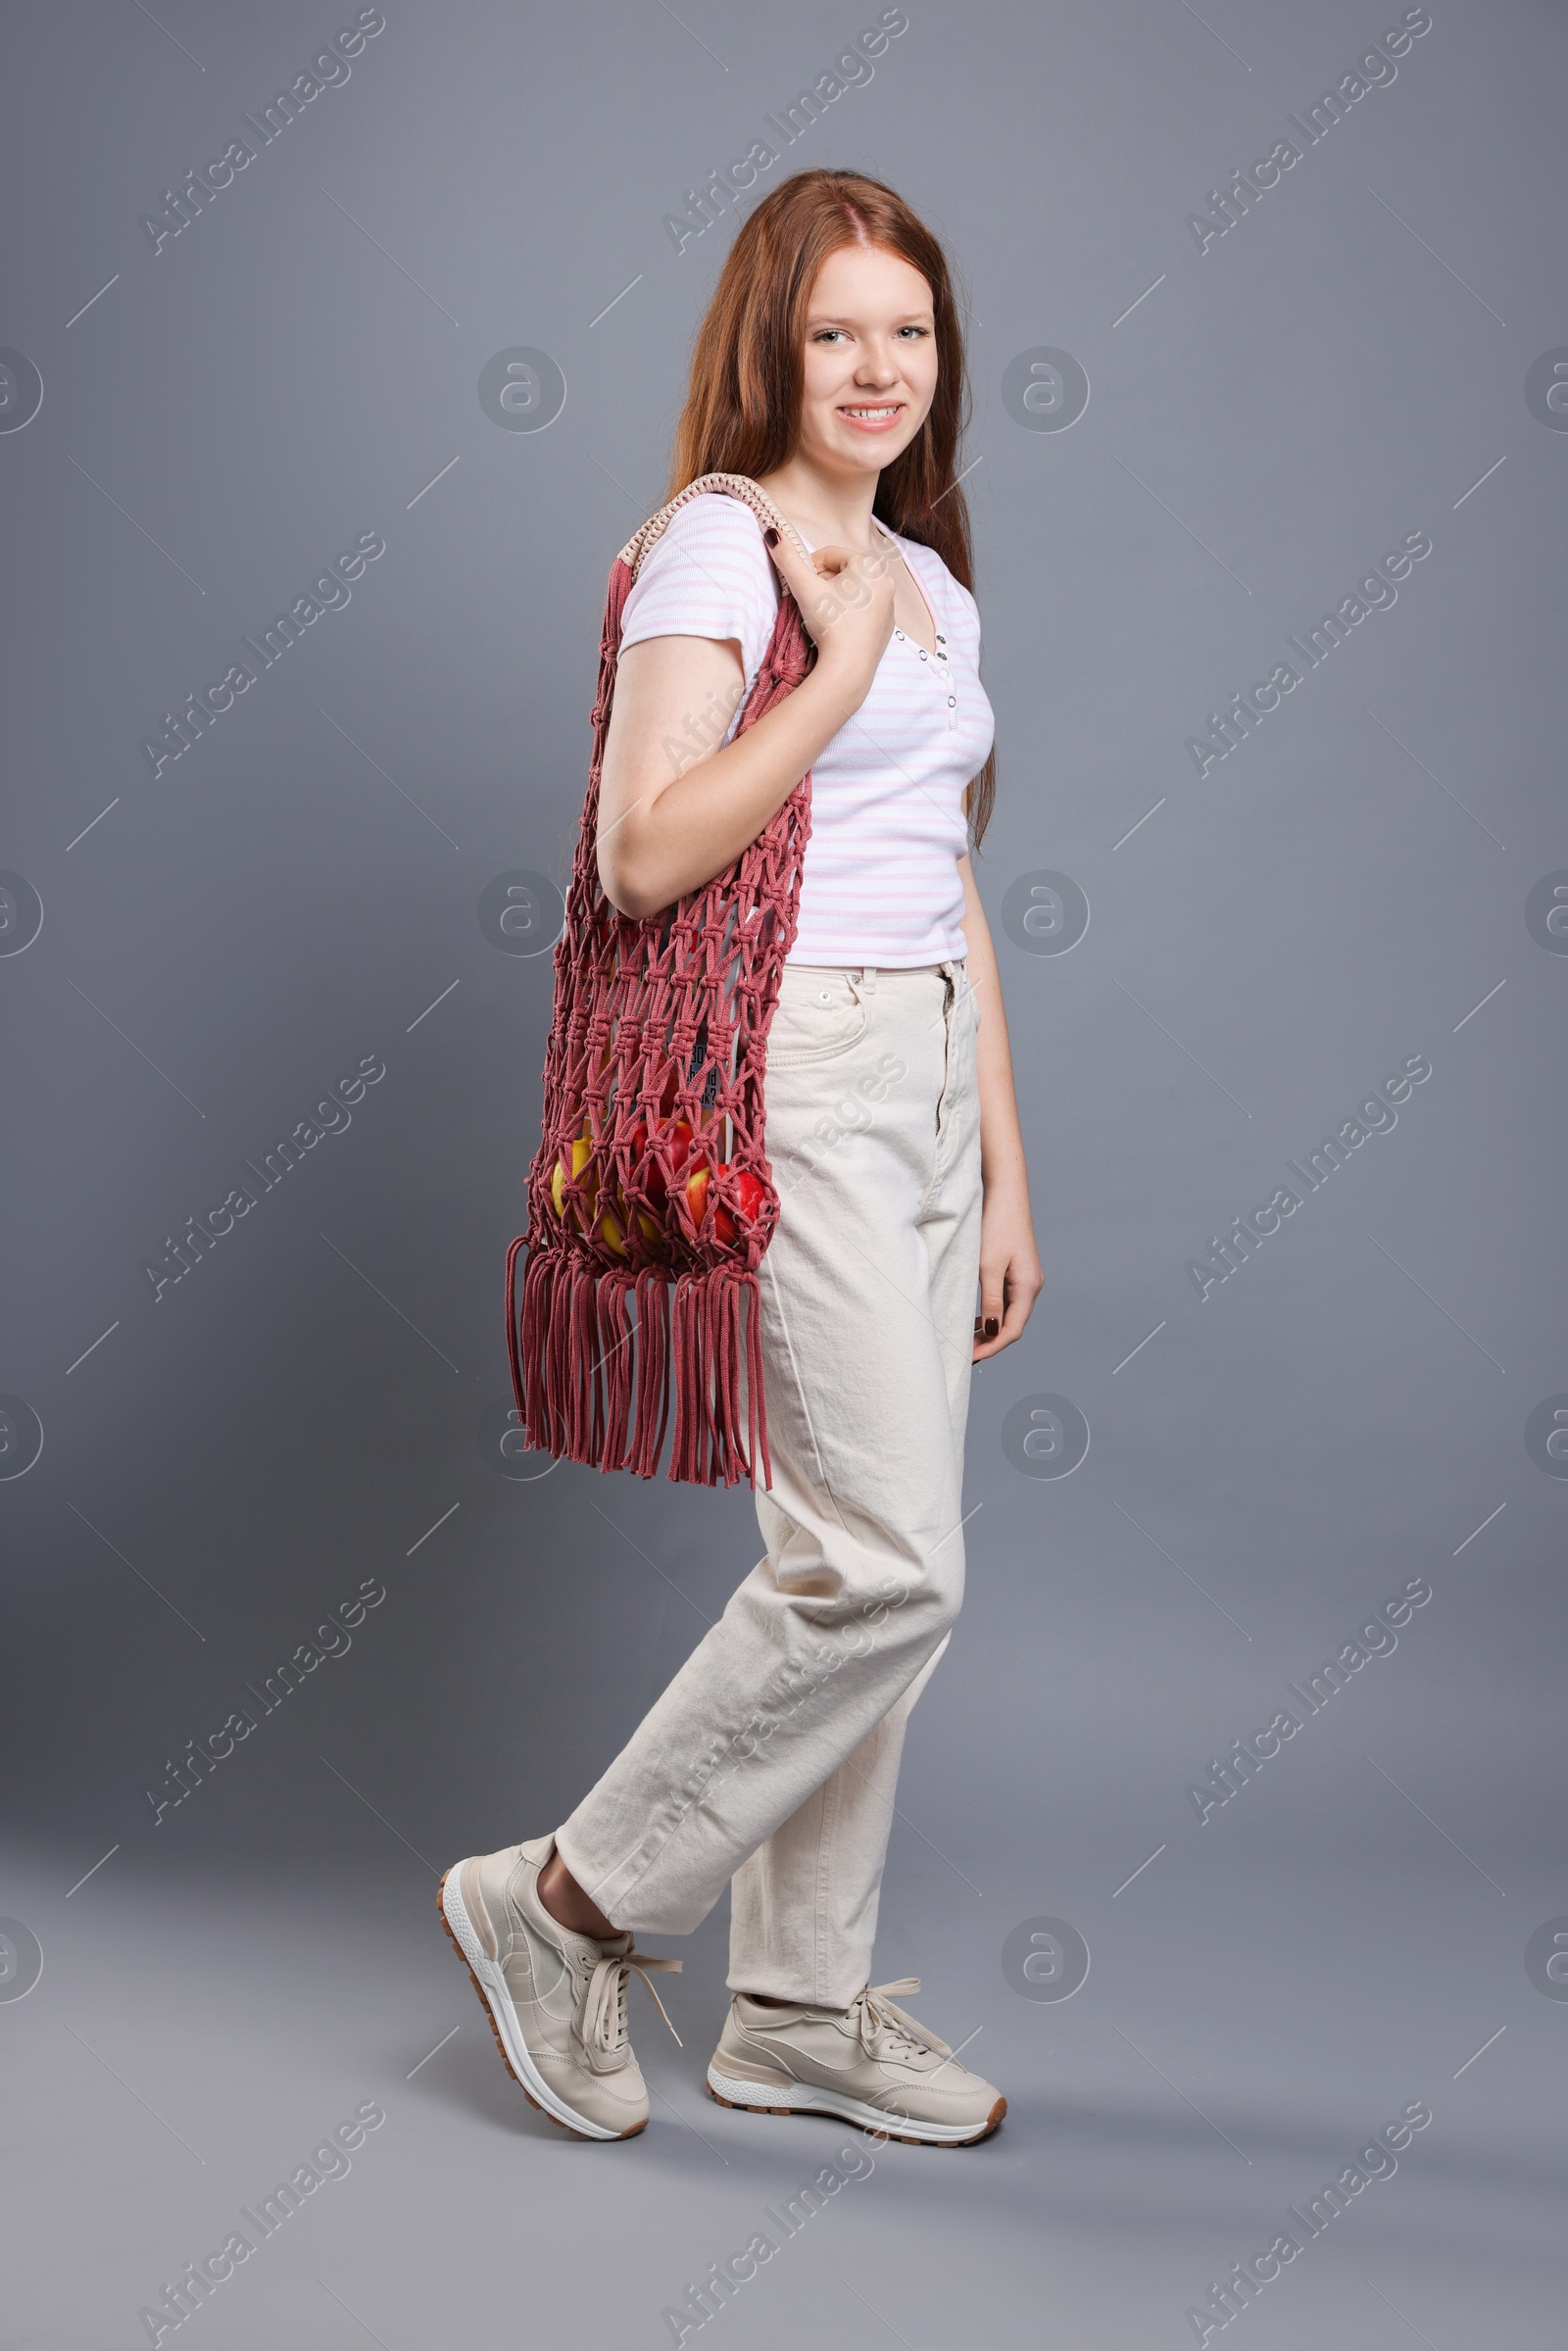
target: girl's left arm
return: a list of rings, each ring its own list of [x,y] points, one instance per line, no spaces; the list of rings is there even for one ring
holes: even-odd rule
[[[1016,1104],[1010,1049],[994,945],[967,856],[956,860],[964,892],[968,978],[977,998],[981,1020],[978,1049],[983,1201],[980,1266],[981,1309],[976,1321],[973,1361],[982,1361],[1020,1338],[1044,1281],[1034,1235],[1024,1151]],[[987,1336],[987,1324],[997,1324],[996,1336]]]

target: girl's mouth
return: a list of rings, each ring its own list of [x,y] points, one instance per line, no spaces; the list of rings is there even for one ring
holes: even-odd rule
[[[903,415],[904,403],[865,404],[839,407],[837,414],[858,430],[871,432],[886,431],[897,424]]]

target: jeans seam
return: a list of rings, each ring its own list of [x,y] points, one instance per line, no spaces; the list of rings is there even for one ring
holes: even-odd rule
[[[828,1889],[831,1827],[838,1800],[838,1775],[835,1771],[823,1785],[821,1820],[819,1824],[813,1947],[813,1985],[815,2005],[825,2005],[826,1956],[830,1937]]]
[[[916,1206],[916,1223],[923,1219],[948,1169],[942,1153],[945,1134],[951,1127],[951,1118],[945,1124],[943,1115],[952,1087],[954,1075],[954,1017],[959,999],[956,983],[950,977],[946,983],[952,994],[945,1000],[943,1014],[944,1040],[944,1061],[943,1080],[938,1092],[932,1174]]]

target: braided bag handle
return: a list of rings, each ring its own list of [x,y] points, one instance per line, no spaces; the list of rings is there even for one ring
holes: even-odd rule
[[[602,1469],[656,1475],[674,1395],[670,1479],[701,1484],[770,1481],[760,1346],[759,1266],[779,1216],[766,1151],[763,1091],[767,1040],[786,957],[796,938],[803,862],[810,829],[810,775],[804,777],[757,837],[723,872],[661,912],[639,920],[619,913],[604,894],[596,863],[600,778],[612,703],[624,605],[643,560],[680,507],[708,492],[730,496],[802,544],[763,491],[747,477],[716,472],[696,479],[640,527],[611,567],[588,784],[563,933],[554,950],[554,1007],[545,1066],[542,1139],[528,1177],[528,1228],[510,1245],[506,1280],[509,1357],[519,1416],[529,1445]],[[794,599],[781,581],[778,619],[736,733],[754,725],[806,676],[815,652]],[[515,1266],[527,1249],[519,1318]]]

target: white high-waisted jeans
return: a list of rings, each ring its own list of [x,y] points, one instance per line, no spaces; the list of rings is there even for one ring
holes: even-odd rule
[[[961,1600],[964,1567],[961,1492],[979,1250],[981,1196],[975,1004],[962,960],[910,970],[785,966],[766,1075],[766,1140],[782,1216],[761,1264],[762,1334],[772,1487],[756,1497],[766,1552],[557,1838],[566,1868],[618,1929],[690,1933],[732,1883],[730,1988],[845,2008],[866,1983],[906,1716],[945,1645]]]

